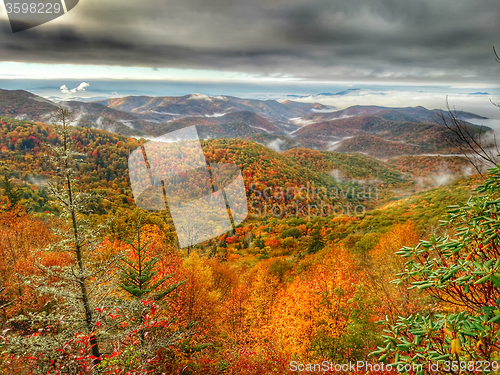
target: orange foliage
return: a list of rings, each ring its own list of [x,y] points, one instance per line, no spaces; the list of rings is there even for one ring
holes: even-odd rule
[[[350,319],[350,312],[357,308],[356,303],[353,299],[359,283],[359,278],[354,267],[354,261],[345,249],[337,248],[330,251],[323,261],[310,269],[304,278],[296,277],[288,287],[280,292],[274,309],[272,313],[272,332],[283,345],[288,352],[307,357],[313,341],[319,334],[326,335],[332,338],[336,338],[343,334]]]
[[[46,300],[38,297],[34,291],[23,282],[26,276],[41,274],[41,270],[37,266],[37,261],[46,266],[69,264],[71,258],[65,254],[42,251],[49,243],[56,240],[47,223],[26,213],[24,209],[18,206],[9,211],[0,213],[0,260],[0,289],[5,288],[0,294],[1,317],[0,327],[9,319],[24,312],[43,306]]]
[[[373,267],[368,267],[370,283],[374,292],[380,299],[380,305],[379,316],[381,318],[387,316],[392,317],[409,315],[418,309],[418,297],[415,291],[408,291],[408,285],[397,286],[389,282],[396,279],[396,275],[405,269],[405,260],[394,254],[405,246],[415,246],[419,241],[419,234],[413,222],[409,221],[403,224],[395,225],[392,230],[383,236],[379,241],[378,245],[371,251],[370,256]]]
[[[267,238],[264,243],[265,245],[266,246],[270,246],[268,247],[274,248],[279,247],[281,243],[280,241],[274,238]]]

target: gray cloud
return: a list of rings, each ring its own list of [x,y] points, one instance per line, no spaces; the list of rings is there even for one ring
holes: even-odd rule
[[[110,1],[84,0],[66,16],[45,25],[13,35],[5,19],[0,19],[0,59],[6,61],[126,65],[131,66],[193,68],[231,70],[269,75],[290,75],[306,79],[332,79],[390,81],[399,79],[422,82],[483,82],[496,83],[500,75],[500,69],[494,62],[492,48],[500,34],[500,7],[497,0],[425,0],[409,1],[387,0],[275,0],[271,2],[262,0],[150,0],[146,2],[131,0]]]

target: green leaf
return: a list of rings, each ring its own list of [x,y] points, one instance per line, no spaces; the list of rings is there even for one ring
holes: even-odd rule
[[[475,282],[475,285],[477,285],[485,283],[490,280],[491,276],[491,274],[487,274],[489,275],[484,276]]]
[[[494,287],[500,287],[500,277],[496,275],[498,275],[499,274],[495,274],[492,278],[492,282]]]
[[[495,316],[487,322],[491,323],[497,323],[497,325],[499,321],[500,323],[500,314]]]
[[[434,286],[434,283],[430,282],[431,283],[428,283],[421,285],[418,286],[419,289],[424,289]]]

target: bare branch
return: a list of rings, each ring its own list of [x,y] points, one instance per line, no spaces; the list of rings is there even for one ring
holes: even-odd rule
[[[493,47],[493,49],[496,61],[499,63],[500,63],[500,57],[497,53],[495,47]]]
[[[473,131],[472,128],[460,119],[461,112],[457,112],[454,108],[451,109],[447,98],[447,113],[440,112],[439,116],[450,133],[446,138],[447,142],[459,149],[462,154],[469,160],[478,173],[482,175],[483,167],[486,166],[494,167],[500,162],[498,145],[494,134],[490,134],[488,130],[481,126],[477,132]],[[494,140],[487,141],[491,136]]]

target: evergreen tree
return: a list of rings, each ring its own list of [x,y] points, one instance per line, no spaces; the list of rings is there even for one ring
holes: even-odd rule
[[[325,243],[322,237],[320,232],[320,228],[315,228],[312,233],[308,248],[308,252],[309,254],[317,252],[325,247]]]
[[[137,220],[134,223],[134,235],[130,238],[124,238],[122,241],[129,245],[130,249],[129,255],[120,259],[119,274],[120,282],[118,286],[133,298],[130,304],[125,303],[125,309],[130,311],[131,315],[138,324],[129,323],[131,332],[135,330],[139,333],[141,346],[146,358],[151,357],[147,352],[152,355],[159,347],[174,343],[187,332],[182,330],[175,332],[168,338],[162,336],[162,342],[148,342],[147,347],[145,340],[145,333],[148,328],[145,326],[146,320],[146,315],[150,312],[150,302],[157,302],[161,300],[185,282],[183,281],[166,286],[163,285],[174,275],[168,275],[157,279],[158,271],[156,266],[160,259],[154,255],[150,246],[153,239],[145,240],[143,230],[142,217],[138,216]]]
[[[88,211],[88,207],[94,198],[89,194],[77,191],[75,177],[78,171],[76,163],[80,154],[71,148],[71,141],[69,128],[71,115],[69,111],[61,108],[57,117],[62,126],[57,128],[63,145],[53,147],[54,154],[52,158],[58,168],[59,175],[62,187],[49,182],[49,189],[56,201],[62,209],[62,216],[68,218],[71,226],[70,232],[65,234],[67,240],[74,243],[63,243],[63,250],[71,252],[76,259],[77,267],[73,281],[80,286],[78,299],[81,299],[87,331],[91,336],[92,353],[98,363],[100,356],[99,345],[96,336],[92,334],[95,330],[93,314],[94,310],[91,306],[89,298],[89,280],[93,275],[89,273],[85,260],[88,241],[95,233],[89,228],[88,223],[80,216]]]
[[[60,109],[56,115],[61,125],[54,128],[59,135],[59,142],[50,148],[49,165],[54,168],[55,177],[48,185],[48,193],[59,209],[59,217],[64,224],[54,230],[59,240],[44,250],[71,254],[72,262],[46,266],[40,262],[39,267],[43,272],[43,276],[32,276],[26,280],[27,284],[34,288],[42,295],[51,296],[51,301],[44,311],[32,313],[17,317],[17,320],[27,322],[35,332],[37,328],[40,334],[23,337],[13,335],[9,342],[11,352],[23,355],[29,353],[38,359],[36,373],[44,373],[61,361],[60,350],[62,345],[75,339],[75,335],[86,334],[95,368],[101,362],[100,342],[98,337],[99,327],[96,309],[100,307],[109,291],[109,270],[115,259],[104,262],[95,258],[99,256],[98,247],[102,238],[100,228],[93,227],[87,217],[97,197],[90,193],[79,191],[76,177],[79,171],[77,165],[83,155],[72,149],[71,128],[71,113],[65,109]]]
[[[20,189],[15,188],[15,187],[10,181],[6,174],[5,176],[4,174],[4,180],[2,183],[2,188],[4,189],[4,193],[7,197],[10,203],[8,210],[12,209],[20,201],[22,192]]]
[[[166,276],[156,281],[155,277],[158,273],[155,267],[159,259],[152,255],[150,247],[151,239],[145,242],[142,240],[142,219],[139,217],[136,223],[136,235],[133,240],[123,239],[132,249],[132,257],[122,258],[121,261],[120,287],[134,297],[138,299],[150,298],[156,301],[160,300],[183,283],[174,284],[161,290],[158,289],[173,275]]]

